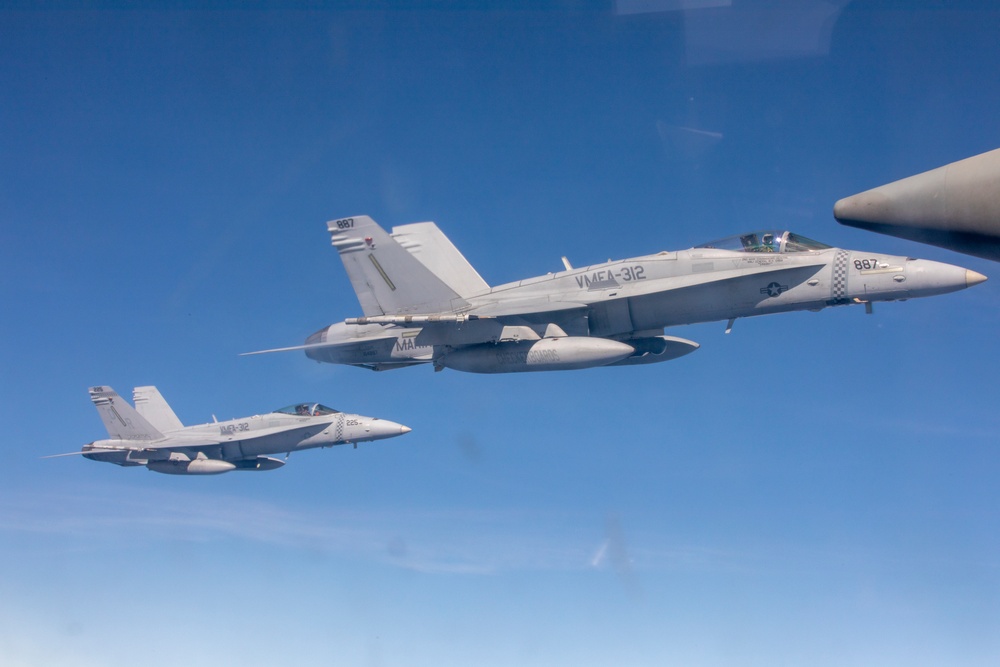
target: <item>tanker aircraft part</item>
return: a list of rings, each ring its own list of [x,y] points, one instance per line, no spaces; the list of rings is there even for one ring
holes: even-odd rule
[[[1000,148],[906,178],[839,200],[834,206],[834,216],[843,224],[934,245],[1000,262]]]

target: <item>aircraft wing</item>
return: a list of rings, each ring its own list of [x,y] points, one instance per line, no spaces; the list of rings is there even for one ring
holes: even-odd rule
[[[589,308],[588,304],[576,302],[564,302],[550,301],[546,296],[535,299],[527,299],[503,301],[498,301],[474,308],[467,313],[483,317],[488,317],[501,319],[506,317],[531,316],[545,314],[574,314],[573,311],[583,312]]]
[[[446,312],[400,315],[379,315],[346,319],[346,324],[386,324],[421,327],[431,329],[446,325],[462,324],[467,321],[494,319],[498,321],[524,319],[537,322],[556,322],[584,314],[592,305],[581,301],[561,300],[550,300],[550,296],[546,295],[531,299],[499,300],[483,304],[461,312]],[[649,281],[648,285],[631,284],[629,292],[622,297],[634,297],[657,292],[668,292],[712,284],[736,281],[756,281],[764,277],[775,277],[793,274],[809,274],[827,263],[826,259],[818,259],[812,263],[776,268],[768,264],[756,271],[743,266],[724,271],[716,271],[678,276],[670,280],[669,287],[664,287],[664,281]],[[579,292],[565,294],[564,298],[579,298]],[[300,346],[286,349],[304,349],[310,346]]]
[[[42,456],[42,459],[91,454],[98,454],[128,452],[150,453],[150,454],[184,450],[192,450],[197,451],[203,449],[220,446],[223,441],[219,440],[212,441],[203,439],[186,443],[172,442],[168,444],[137,444],[129,446],[92,448],[66,453]]]
[[[466,345],[487,340],[496,340],[509,326],[518,327],[553,324],[565,331],[577,331],[585,327],[586,317],[589,306],[584,303],[568,301],[552,301],[546,296],[535,299],[525,299],[490,302],[462,312],[416,314],[412,315],[385,315],[346,319],[345,323],[350,325],[381,324],[420,329],[419,336],[414,340],[421,345]]]
[[[503,299],[501,295],[492,295],[495,300],[460,311],[444,311],[407,314],[385,314],[348,318],[344,322],[348,325],[389,325],[421,329],[419,340],[421,345],[458,345],[469,344],[480,334],[486,339],[495,336],[497,328],[530,324],[555,324],[569,331],[583,321],[593,304],[579,300],[587,295],[576,290],[559,295],[545,295],[524,299]],[[815,262],[778,268],[770,264],[752,267],[739,260],[732,269],[678,276],[670,280],[668,288],[662,280],[649,281],[646,285],[630,283],[628,291],[621,298],[640,297],[650,293],[684,291],[706,286],[745,281],[759,281],[766,278],[804,279],[826,264],[828,260],[818,258]],[[335,340],[247,353],[252,354],[331,347],[348,342],[371,343],[383,340],[396,341],[396,332],[388,331],[384,334],[352,340]],[[607,298],[594,294],[594,303]],[[463,331],[461,338],[452,334],[457,331]]]
[[[160,447],[139,446],[113,447],[86,449],[72,452],[42,456],[40,458],[45,459],[93,454],[107,454],[127,452],[137,452],[154,454],[160,452],[168,452],[172,449],[186,449],[182,447],[168,448]]]
[[[113,452],[129,451],[125,449],[120,449],[100,448],[102,449],[82,450],[66,453],[46,455],[39,458],[45,459],[72,456],[76,456],[86,454],[115,453]]]
[[[448,323],[458,323],[486,319],[498,319],[547,314],[574,314],[574,311],[583,312],[590,306],[576,302],[553,302],[544,297],[536,299],[492,302],[460,313],[450,312],[403,315],[383,315],[349,318],[345,322],[352,325],[383,324],[424,327]],[[308,346],[301,346],[296,348],[282,348],[285,349],[301,349]]]
[[[802,281],[813,275],[818,269],[827,265],[827,259],[818,258],[813,262],[784,267],[764,265],[755,271],[741,265],[730,270],[701,273],[678,276],[669,280],[669,287],[664,288],[664,281],[651,281],[646,285],[631,283],[628,291],[622,294],[623,298],[637,297],[652,293],[689,290],[711,285],[744,282],[753,283],[775,279]],[[481,306],[468,311],[469,315],[494,318],[502,322],[507,318],[522,318],[530,321],[559,323],[560,321],[583,315],[602,297],[597,297],[591,304],[567,300],[581,297],[577,292],[562,295],[564,300],[559,300],[559,295],[552,295],[553,301],[549,301],[547,296],[535,299],[499,301]]]
[[[284,425],[260,429],[248,430],[231,435],[213,436],[198,433],[187,435],[177,435],[169,441],[163,444],[150,444],[134,448],[149,451],[196,450],[207,449],[235,441],[249,441],[278,434],[291,433],[308,430],[320,431],[325,429],[329,426],[329,422],[317,421],[310,420],[309,422],[295,425]]]
[[[301,351],[328,347],[332,344],[329,342],[321,342],[317,343],[308,343],[299,345],[240,353],[240,356],[249,356],[279,352],[294,351]],[[404,324],[403,320],[407,316],[375,316],[368,318],[355,318],[349,322],[362,324],[369,323],[380,323],[384,324],[389,323]],[[395,340],[396,336],[387,334],[386,335],[368,336],[364,338],[364,342],[375,342],[381,340]]]
[[[240,356],[249,356],[279,352],[308,350],[309,349],[327,347],[329,343],[313,343],[311,344],[307,344],[262,350],[240,353]]]
[[[234,440],[246,441],[281,433],[288,433],[310,429],[323,430],[328,426],[328,422],[312,422],[293,426],[281,426],[239,433],[240,437],[226,438],[207,437],[200,435],[190,435],[186,441],[183,436],[172,438],[167,442],[162,444],[141,443],[137,440],[134,446],[105,447],[81,450],[73,452],[44,456],[40,458],[52,458],[90,454],[96,454],[122,452],[131,452],[146,453],[155,455],[177,451],[194,451],[211,450]],[[216,454],[212,452],[205,453]]]

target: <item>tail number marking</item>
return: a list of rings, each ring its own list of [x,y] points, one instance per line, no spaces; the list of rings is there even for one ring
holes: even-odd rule
[[[353,218],[348,218],[344,219],[338,220],[334,223],[340,230],[350,229],[354,227],[354,222]]]

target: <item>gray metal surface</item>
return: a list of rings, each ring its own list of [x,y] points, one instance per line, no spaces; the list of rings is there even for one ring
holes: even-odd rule
[[[834,217],[843,224],[881,233],[926,243],[1000,262],[1000,149],[997,149],[878,187],[840,200],[834,205]]]

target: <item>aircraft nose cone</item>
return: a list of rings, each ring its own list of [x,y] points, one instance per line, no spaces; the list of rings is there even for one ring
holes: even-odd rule
[[[906,272],[906,284],[911,296],[928,296],[958,291],[982,282],[987,278],[979,273],[962,267],[930,260],[915,259],[907,261]]]
[[[986,276],[982,274],[972,270],[966,270],[966,282],[967,288],[981,283],[987,280]]]
[[[374,419],[368,427],[369,437],[373,439],[389,438],[405,434],[412,430],[410,427],[391,421],[379,419]]]

